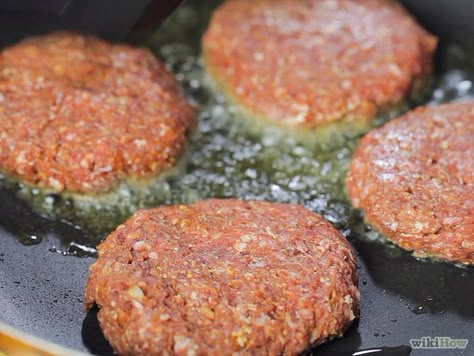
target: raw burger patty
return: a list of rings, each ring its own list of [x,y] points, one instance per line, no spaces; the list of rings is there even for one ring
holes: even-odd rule
[[[421,257],[434,257],[446,260],[474,265],[474,102],[441,105],[437,107],[429,107],[419,108],[371,132],[363,138],[354,156],[347,179],[349,195],[354,205],[364,211],[366,220],[395,243]]]
[[[109,236],[99,248],[99,258],[92,268],[86,291],[86,304],[89,309],[95,302],[99,307],[99,321],[106,337],[119,354],[143,355],[168,353],[185,355],[230,354],[237,352],[256,354],[294,354],[342,334],[358,314],[359,293],[356,286],[356,257],[348,242],[333,226],[318,215],[300,206],[262,202],[245,202],[237,200],[208,200],[189,205],[173,206],[138,212]]]
[[[63,32],[28,39],[0,52],[0,170],[27,183],[60,192],[65,191],[89,194],[109,191],[117,183],[123,180],[143,179],[155,176],[172,167],[183,151],[186,140],[186,134],[194,122],[194,113],[180,92],[174,78],[148,50],[133,48],[127,45],[111,44],[96,38]]]
[[[214,14],[203,40],[204,59],[209,72],[216,82],[239,104],[256,117],[270,120],[275,123],[301,128],[312,128],[339,121],[368,121],[382,108],[402,102],[409,93],[415,91],[432,71],[433,54],[437,40],[417,24],[401,5],[391,0],[229,0],[219,7]]]

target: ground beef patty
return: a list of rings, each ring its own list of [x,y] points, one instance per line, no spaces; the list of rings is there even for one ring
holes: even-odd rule
[[[388,0],[228,0],[215,12],[203,41],[204,57],[208,70],[217,83],[227,91],[231,97],[254,115],[272,120],[276,123],[297,127],[310,128],[338,121],[367,121],[374,116],[378,109],[402,101],[413,87],[432,72],[432,56],[437,42],[435,38],[424,31],[398,3]]]
[[[190,205],[173,206],[138,212],[100,245],[98,261],[92,266],[86,293],[86,302],[88,309],[96,302],[100,308],[99,319],[105,335],[119,354],[160,354],[165,353],[194,355],[243,353],[250,354],[293,354],[303,351],[311,344],[318,344],[343,333],[358,313],[359,294],[356,285],[356,256],[347,241],[333,226],[318,215],[299,206],[261,202],[246,202],[235,200],[207,200]]]
[[[371,132],[363,138],[354,156],[347,179],[349,195],[354,205],[364,211],[367,221],[401,247],[408,250],[414,250],[416,255],[422,257],[428,256],[470,264],[474,262],[474,102],[448,104],[436,107],[419,108]]]
[[[57,191],[69,191],[81,193],[95,193],[107,191],[118,182],[125,179],[142,179],[156,175],[173,166],[183,150],[187,132],[194,122],[194,113],[180,92],[174,78],[148,50],[135,48],[125,45],[111,44],[93,37],[86,37],[71,33],[55,33],[49,35],[28,39],[14,46],[4,49],[0,54],[0,167],[2,171],[28,183]]]

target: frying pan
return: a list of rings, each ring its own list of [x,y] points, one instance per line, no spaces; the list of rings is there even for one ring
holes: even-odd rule
[[[205,143],[190,142],[201,151],[190,158],[187,168],[189,172],[180,184],[202,179],[210,188],[197,197],[235,195],[241,198],[266,198],[277,201],[297,201],[322,214],[344,232],[359,254],[359,280],[361,295],[361,317],[342,337],[307,353],[322,355],[459,355],[474,355],[474,269],[427,261],[420,261],[396,247],[371,239],[375,233],[361,223],[361,216],[350,208],[343,195],[336,192],[328,193],[320,191],[311,196],[285,187],[269,170],[260,180],[260,185],[244,179],[234,182],[239,188],[232,191],[216,189],[225,169],[211,171],[210,164],[201,159],[209,154],[209,147],[221,147],[222,161],[247,173],[258,165],[250,162],[254,153],[249,147],[258,147],[258,139],[234,142],[232,147],[225,151],[225,137],[229,134],[225,119],[221,123],[212,121],[206,107],[201,107],[200,127]],[[89,265],[95,261],[93,245],[88,240],[89,233],[68,221],[43,217],[19,196],[16,189],[0,184],[0,302],[0,322],[39,338],[79,352],[101,355],[113,354],[100,330],[95,309],[86,314],[83,308],[83,295]],[[404,0],[407,7],[433,32],[442,38],[437,60],[437,77],[434,94],[424,101],[430,104],[463,98],[472,94],[472,88],[465,84],[474,81],[474,76],[470,62],[473,54],[471,44],[474,37],[473,4],[471,0]],[[166,59],[173,70],[186,73],[182,83],[191,100],[198,103],[208,100],[209,93],[200,89],[193,70],[188,67],[199,66],[192,59],[199,51],[198,41],[212,8],[220,1],[210,0],[205,1],[191,0],[150,37],[147,44]],[[419,350],[410,348],[410,338],[445,336],[457,339],[470,339],[466,350]],[[0,21],[2,28],[0,40],[3,44],[11,43],[28,34],[46,31],[45,27],[32,29],[30,20],[26,18],[19,22],[18,17],[13,26],[6,30],[6,21]],[[101,33],[105,37],[113,38],[117,35]],[[343,159],[348,159],[351,154],[346,152]],[[189,199],[197,199],[195,191]],[[238,163],[229,161],[229,155]],[[456,41],[461,45],[450,45]]]
[[[0,45],[15,42],[22,38],[27,34],[34,34],[43,33],[58,29],[73,30],[94,34],[112,40],[123,40],[132,30],[146,28],[154,24],[158,24],[176,8],[184,0],[169,0],[165,1],[155,0],[137,0],[131,1],[101,0],[44,0],[40,1],[22,0],[2,0],[0,7],[0,26],[6,31],[10,32],[8,36],[1,36]]]

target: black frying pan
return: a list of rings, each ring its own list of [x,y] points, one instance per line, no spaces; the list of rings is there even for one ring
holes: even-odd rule
[[[316,349],[317,355],[341,355],[360,354],[359,350],[370,350],[363,354],[394,355],[474,355],[474,268],[458,268],[450,264],[419,261],[396,247],[367,240],[364,231],[351,230],[351,222],[361,220],[355,212],[353,220],[334,222],[348,234],[348,238],[358,251],[360,264],[361,318],[347,332],[344,337]],[[83,307],[83,293],[89,266],[95,259],[82,246],[88,245],[87,235],[81,230],[68,223],[43,218],[18,197],[14,189],[2,188],[0,192],[0,321],[33,335],[79,351],[101,355],[111,354],[111,349],[103,337],[97,322],[96,311],[85,313]],[[450,41],[460,41],[463,48],[469,48],[474,32],[474,3],[470,0],[405,0],[405,2],[429,29],[443,37],[438,60],[437,86],[445,91],[444,101],[472,95],[472,90],[458,90],[458,83],[474,81],[473,73],[457,48],[448,50]],[[34,29],[28,16],[8,22],[9,16],[4,13],[0,18],[0,41],[5,44],[13,42],[26,35],[54,27],[54,23]],[[410,339],[423,336],[445,336],[470,339],[467,350],[411,350]],[[345,203],[331,205],[338,197],[321,194],[321,200],[303,201],[310,208],[324,214],[333,207],[346,207]],[[195,1],[174,16],[178,17],[197,8],[193,15],[206,17],[208,11],[217,1]],[[187,35],[165,34],[176,26],[171,21],[164,25],[157,47],[178,40],[186,44]],[[182,31],[199,35],[203,27],[199,19],[193,22]],[[183,84],[191,97],[199,102],[199,92],[185,80]],[[195,167],[200,163],[190,162],[188,168],[200,175],[206,172]],[[253,197],[250,186],[240,197]],[[225,192],[206,192],[207,195],[226,196]],[[275,195],[272,200],[286,200],[283,195]],[[267,177],[268,185],[272,184],[271,177]],[[320,203],[325,199],[327,204]],[[181,67],[189,64],[181,63]]]
[[[102,0],[3,0],[0,4],[0,27],[5,35],[8,31],[8,36],[0,36],[0,44],[5,45],[19,40],[27,34],[38,34],[60,29],[74,30],[94,34],[112,40],[122,40],[132,32],[149,28],[160,23],[184,0],[136,0],[132,1]]]
[[[474,13],[474,2],[470,0],[400,0],[419,20],[426,28],[446,40],[453,40],[461,43],[471,50],[474,49],[474,23],[473,19]]]

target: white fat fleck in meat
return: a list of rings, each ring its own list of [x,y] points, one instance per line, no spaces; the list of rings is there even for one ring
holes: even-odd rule
[[[133,250],[138,251],[149,251],[151,248],[150,244],[144,241],[137,241],[133,246]]]
[[[196,355],[195,345],[193,340],[185,336],[181,335],[178,334],[173,337],[174,344],[173,351],[177,353],[181,353],[186,352],[186,356],[192,356]]]
[[[399,225],[397,221],[396,223],[395,221],[391,223],[389,227],[391,229],[389,230],[396,231],[397,231]]]
[[[147,140],[143,139],[136,139],[133,141],[135,145],[139,148],[144,148],[147,144],[148,143]]]
[[[72,141],[76,138],[76,134],[74,133],[68,133],[65,137],[66,140],[68,141]]]
[[[305,122],[305,121],[310,109],[308,105],[300,104],[296,104],[292,107],[299,113],[293,117],[289,120],[290,122],[297,123],[301,123]]]
[[[414,225],[415,225],[415,231],[418,232],[422,232],[425,228],[426,226],[427,225],[419,221],[416,221]]]
[[[17,164],[21,165],[22,164],[27,163],[26,155],[26,151],[21,151],[17,156],[16,160]]]
[[[263,53],[261,52],[256,52],[254,55],[255,60],[258,61],[263,61],[265,57]]]
[[[48,181],[52,188],[58,191],[59,191],[63,190],[64,186],[60,181],[52,177],[50,177]]]
[[[390,72],[399,77],[402,77],[403,75],[402,69],[400,68],[398,64],[394,63],[391,63],[389,66],[389,68]]]
[[[239,241],[235,243],[234,246],[235,249],[240,252],[244,251],[247,246],[247,243]]]
[[[114,168],[110,165],[106,165],[108,166],[105,166],[96,170],[99,173],[107,173],[112,171],[113,169]]]

